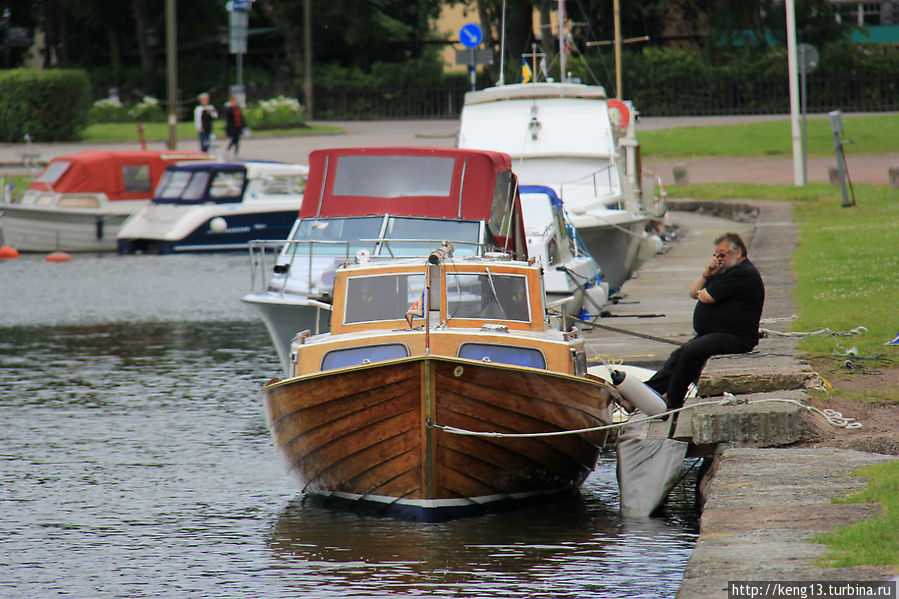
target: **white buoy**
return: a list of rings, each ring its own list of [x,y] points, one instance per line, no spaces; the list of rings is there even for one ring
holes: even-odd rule
[[[210,221],[209,225],[209,229],[214,233],[220,234],[227,231],[227,223],[225,219],[221,217],[215,217]]]
[[[623,398],[647,415],[654,416],[668,411],[666,403],[658,393],[639,380],[636,376],[630,376],[622,370],[611,370],[611,381]]]

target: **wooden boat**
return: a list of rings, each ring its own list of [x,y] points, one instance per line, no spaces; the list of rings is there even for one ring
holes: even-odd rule
[[[29,186],[22,198],[0,203],[4,243],[26,252],[48,252],[56,250],[75,252],[115,251],[116,247],[116,233],[124,221],[147,204],[167,166],[189,161],[210,160],[209,154],[191,151],[128,150],[106,151],[91,150],[53,158]]]
[[[586,374],[585,340],[575,330],[564,332],[548,326],[539,267],[506,258],[468,256],[457,258],[436,251],[428,260],[364,261],[343,266],[335,274],[331,331],[323,335],[298,334],[291,348],[291,378],[271,380],[261,391],[272,436],[291,473],[299,479],[306,495],[364,506],[418,520],[432,521],[481,512],[508,503],[570,491],[579,486],[593,469],[606,433],[589,429],[611,423],[611,385]],[[461,433],[458,429],[480,433],[501,433],[512,437]]]

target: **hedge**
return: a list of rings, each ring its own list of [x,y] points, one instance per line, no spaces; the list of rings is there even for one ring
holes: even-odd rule
[[[85,72],[74,70],[17,70],[0,71],[0,141],[11,143],[21,143],[27,133],[35,141],[61,141],[77,139],[77,134],[87,125],[87,118],[91,103],[90,82]]]

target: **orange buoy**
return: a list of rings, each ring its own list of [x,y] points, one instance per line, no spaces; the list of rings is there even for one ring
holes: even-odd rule
[[[14,248],[5,244],[4,246],[0,247],[0,259],[15,259],[20,257],[19,252]]]
[[[54,251],[46,256],[46,262],[67,262],[71,261],[71,257],[68,253],[60,251]]]

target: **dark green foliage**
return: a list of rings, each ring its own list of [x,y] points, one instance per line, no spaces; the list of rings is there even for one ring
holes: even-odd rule
[[[12,143],[21,143],[27,133],[35,141],[59,141],[75,139],[78,132],[86,126],[91,102],[90,86],[87,75],[83,71],[69,70],[50,70],[44,71],[12,70],[0,72],[0,140]]]

